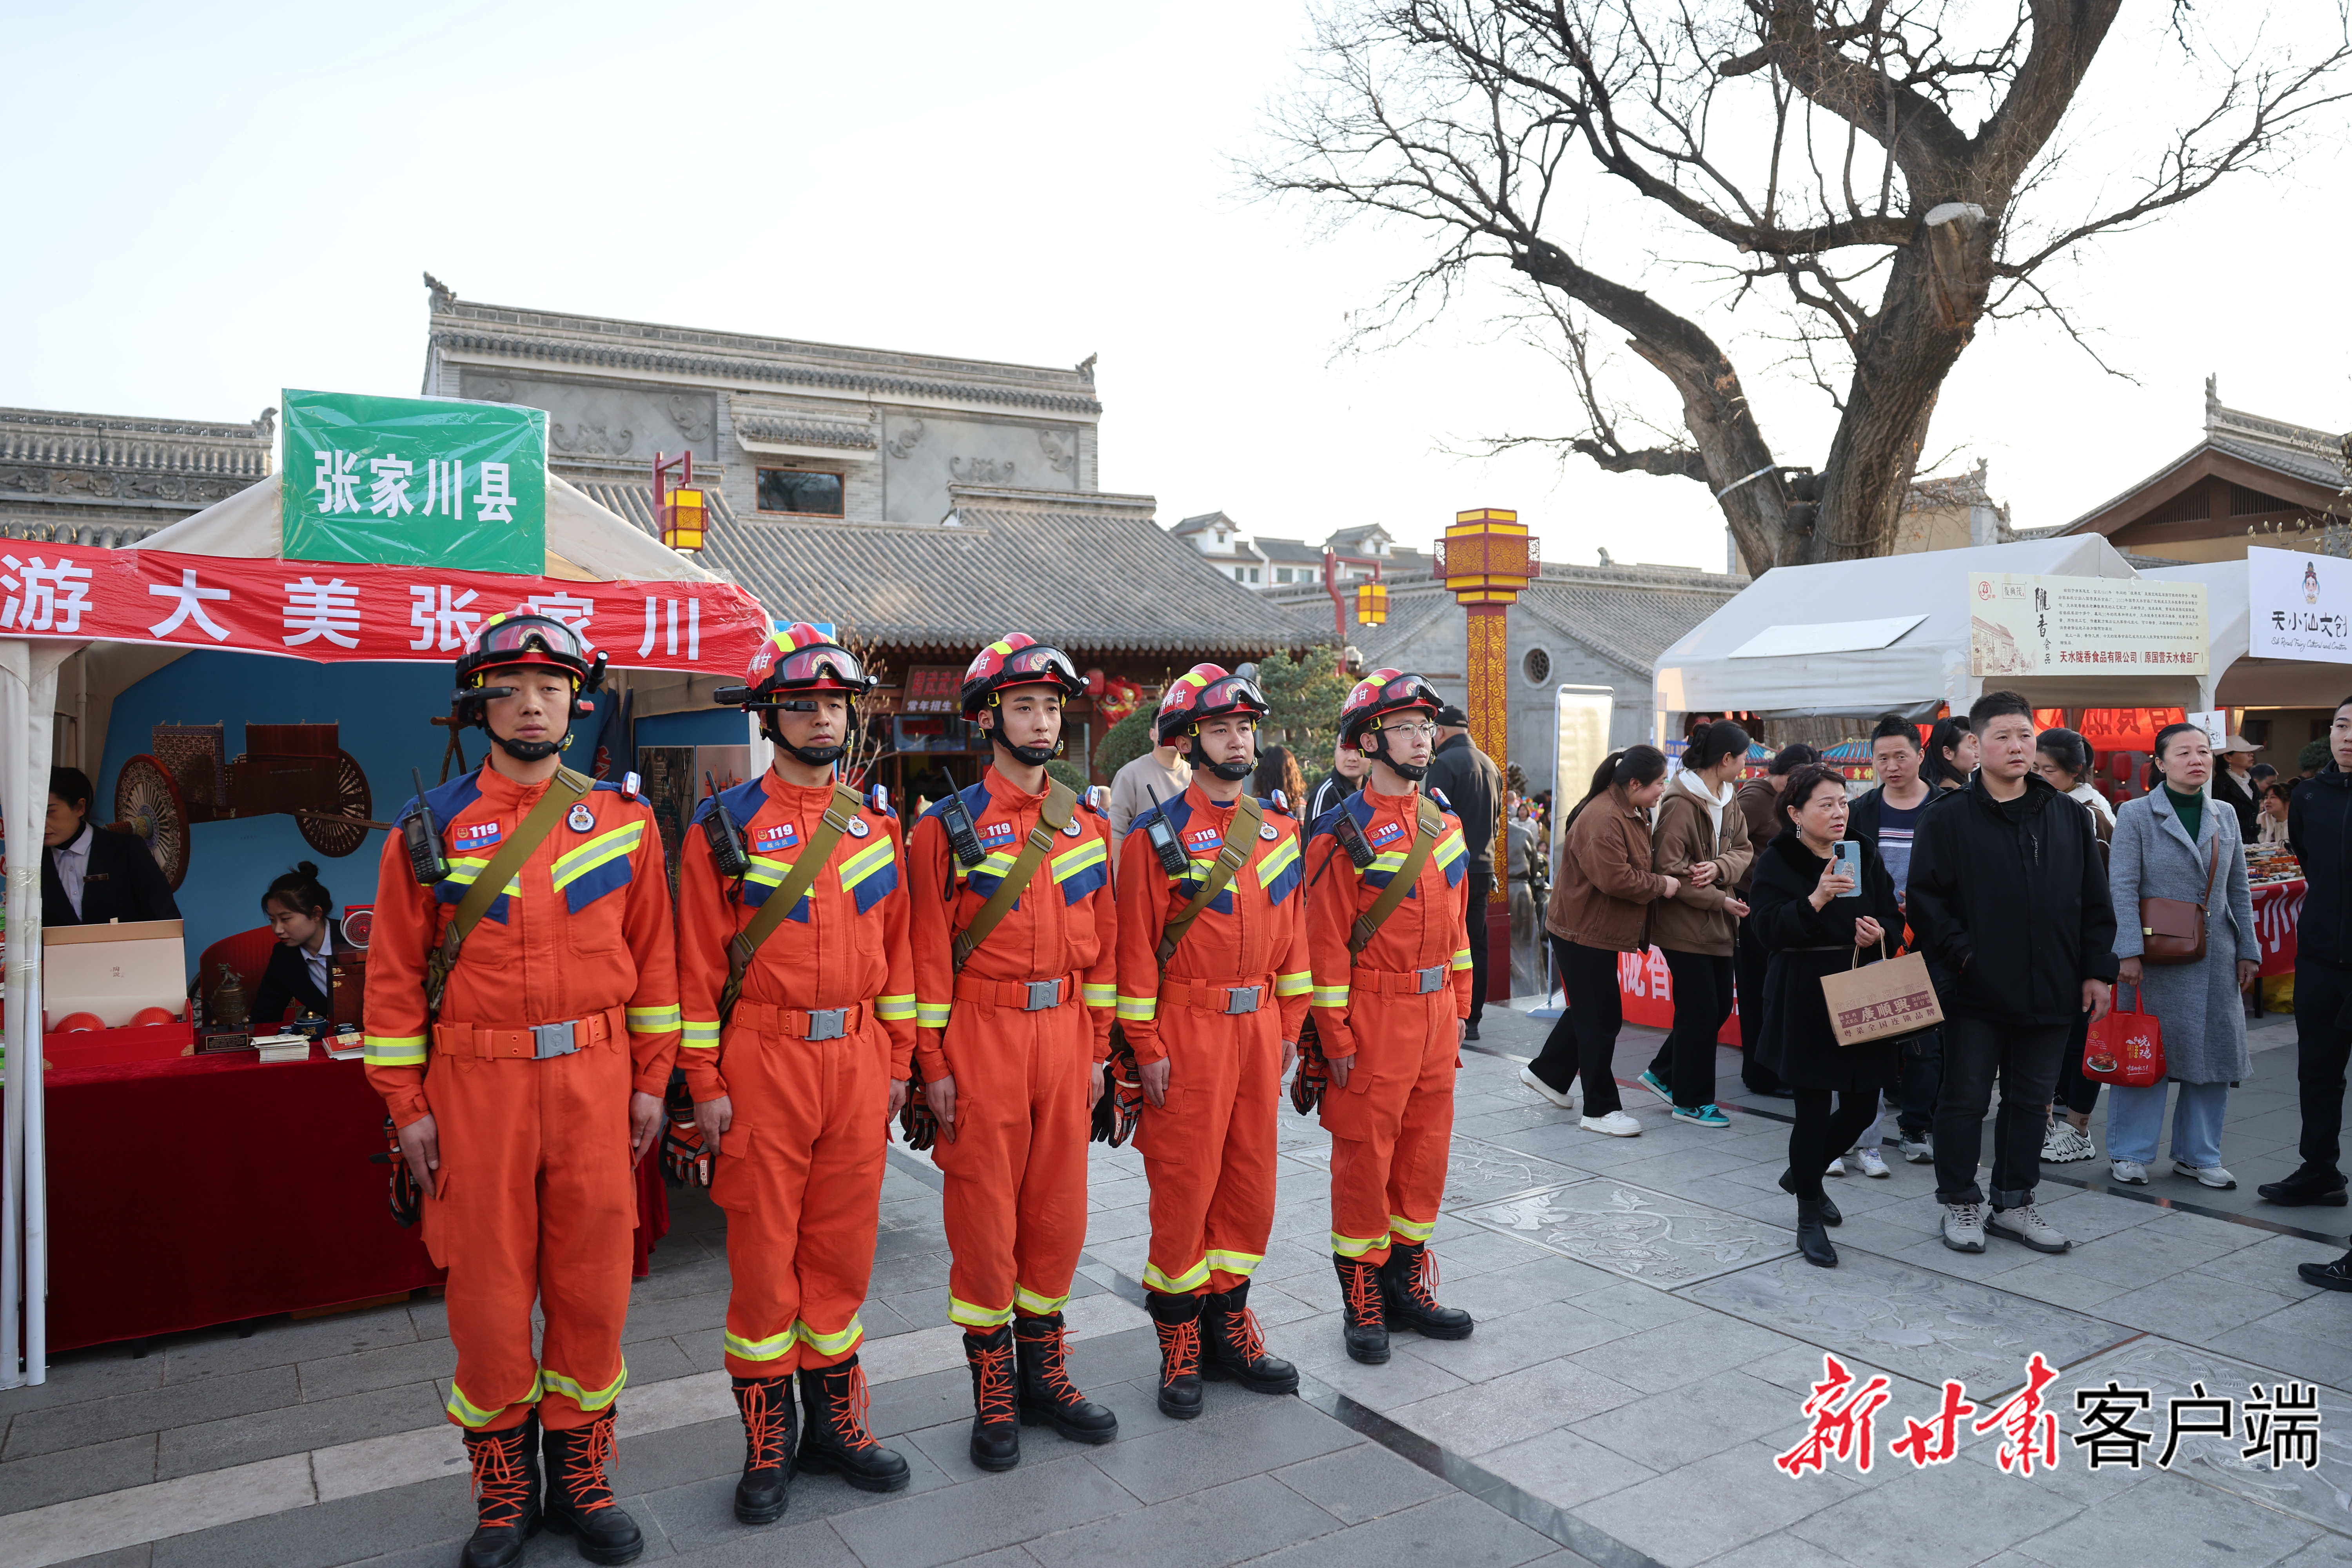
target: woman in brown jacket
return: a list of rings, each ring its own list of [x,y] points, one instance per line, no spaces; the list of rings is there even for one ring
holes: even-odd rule
[[[1523,1081],[1559,1107],[1576,1109],[1571,1086],[1580,1076],[1584,1082],[1580,1127],[1613,1136],[1638,1136],[1641,1125],[1622,1110],[1613,1074],[1613,1052],[1622,1020],[1617,954],[1646,949],[1649,909],[1659,900],[1674,898],[1681,882],[1652,869],[1653,847],[1647,808],[1655,804],[1665,786],[1666,759],[1654,746],[1637,745],[1609,755],[1596,772],[1587,795],[1571,813],[1545,922],[1569,1002],[1539,1056],[1520,1073]]]
[[[1653,909],[1649,937],[1663,952],[1673,980],[1674,1027],[1639,1082],[1670,1106],[1675,1120],[1709,1128],[1727,1128],[1730,1121],[1713,1104],[1717,1041],[1734,1004],[1733,950],[1738,922],[1748,907],[1729,890],[1746,876],[1752,856],[1743,814],[1734,798],[1735,781],[1746,764],[1750,738],[1738,723],[1724,720],[1701,728],[1690,740],[1683,768],[1663,794],[1653,835],[1653,869],[1680,880],[1679,891]]]

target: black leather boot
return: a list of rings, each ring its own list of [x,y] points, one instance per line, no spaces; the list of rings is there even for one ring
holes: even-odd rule
[[[1297,1369],[1287,1362],[1268,1354],[1253,1311],[1247,1306],[1249,1281],[1244,1279],[1232,1291],[1207,1295],[1202,1310],[1202,1376],[1213,1380],[1232,1380],[1253,1391],[1271,1394],[1294,1394],[1300,1386]]]
[[[1391,1353],[1378,1267],[1335,1253],[1334,1259],[1342,1292],[1344,1344],[1349,1358],[1363,1364],[1381,1364],[1389,1362]]]
[[[2345,1206],[2347,1200],[2346,1178],[2336,1171],[2318,1169],[2304,1165],[2281,1181],[2259,1185],[2257,1194],[2263,1200],[2284,1206]]]
[[[1161,1358],[1157,1399],[1159,1409],[1171,1417],[1189,1420],[1201,1415],[1203,1400],[1202,1383],[1202,1298],[1196,1295],[1146,1291],[1146,1304],[1156,1331]]]
[[[976,1413],[970,1442],[970,1456],[976,1466],[989,1471],[1005,1471],[1019,1464],[1019,1415],[1013,1335],[1010,1325],[1002,1325],[983,1334],[967,1331],[963,1337],[967,1361],[971,1372]]]
[[[1819,1202],[1821,1223],[1832,1226],[1842,1225],[1842,1214],[1833,1201],[1825,1195]],[[1782,1191],[1793,1196],[1797,1194],[1791,1172],[1784,1171],[1779,1184]]]
[[[535,1412],[520,1426],[491,1433],[464,1432],[464,1443],[469,1460],[478,1514],[477,1528],[461,1553],[460,1568],[507,1568],[521,1559],[524,1542],[541,1527],[538,1423]]]
[[[909,1466],[899,1454],[877,1443],[865,1424],[869,1403],[866,1382],[856,1354],[825,1369],[800,1369],[801,1395],[806,1416],[798,1458],[799,1468],[814,1473],[836,1473],[856,1489],[871,1492],[889,1492],[904,1489],[910,1480]]]
[[[1822,1268],[1835,1268],[1838,1264],[1838,1256],[1827,1235],[1822,1210],[1827,1200],[1798,1199],[1797,1241],[1800,1251],[1810,1264]]]
[[[739,1521],[751,1526],[772,1523],[785,1512],[794,1468],[795,1413],[789,1374],[772,1378],[730,1380],[733,1395],[745,1428],[746,1452],[743,1473],[735,1490],[734,1511]]]
[[[1438,1280],[1436,1267],[1424,1244],[1392,1242],[1389,1259],[1380,1267],[1379,1275],[1388,1323],[1409,1328],[1431,1339],[1465,1340],[1472,1334],[1475,1321],[1467,1311],[1441,1306],[1433,1292]]]
[[[1117,1415],[1107,1408],[1087,1401],[1068,1377],[1066,1366],[1066,1331],[1063,1315],[1058,1311],[1042,1316],[1017,1316],[1013,1326],[1018,1354],[1018,1399],[1021,1419],[1024,1424],[1049,1423],[1062,1437],[1092,1445],[1107,1444],[1117,1438]]]
[[[644,1550],[643,1535],[632,1518],[616,1505],[606,1470],[614,1447],[615,1410],[609,1406],[585,1427],[545,1431],[541,1436],[549,1472],[544,1523],[550,1531],[575,1538],[580,1555],[590,1563],[609,1565],[633,1563]]]

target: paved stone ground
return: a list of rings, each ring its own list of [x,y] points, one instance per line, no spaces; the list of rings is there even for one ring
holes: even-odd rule
[[[875,1424],[915,1467],[909,1491],[880,1500],[808,1477],[779,1526],[746,1531],[728,1510],[741,1447],[718,1349],[727,1283],[720,1214],[687,1200],[633,1303],[617,1483],[648,1536],[647,1561],[865,1564],[1265,1563],[1830,1564],[1856,1562],[2068,1568],[2085,1561],[2352,1563],[2352,1301],[2302,1286],[2293,1265],[2340,1252],[2346,1211],[2272,1211],[2251,1190],[2294,1163],[2292,1028],[2266,1019],[2250,1081],[2233,1095],[2224,1152],[2242,1188],[2219,1194],[2164,1175],[2147,1189],[2107,1189],[2105,1160],[2049,1169],[2042,1196],[2076,1249],[2049,1258],[1996,1239],[1981,1257],[1950,1253],[1935,1239],[1931,1172],[1896,1163],[1891,1179],[1835,1181],[1842,1268],[1815,1271],[1792,1257],[1793,1203],[1774,1186],[1785,1161],[1786,1101],[1743,1100],[1724,1052],[1727,1131],[1675,1126],[1646,1094],[1628,1092],[1643,1138],[1589,1135],[1517,1081],[1546,1024],[1495,1012],[1461,1076],[1455,1157],[1436,1241],[1447,1300],[1479,1314],[1473,1340],[1442,1344],[1402,1333],[1387,1367],[1360,1368],[1342,1354],[1326,1231],[1327,1140],[1286,1110],[1279,1218],[1254,1296],[1272,1342],[1307,1373],[1305,1398],[1276,1401],[1213,1384],[1203,1420],[1170,1423],[1151,1405],[1152,1335],[1135,1301],[1148,1223],[1139,1156],[1097,1149],[1087,1257],[1072,1307],[1080,1383],[1121,1415],[1121,1440],[1090,1449],[1029,1428],[1020,1469],[984,1477],[963,1458],[970,1386],[945,1310],[947,1258],[934,1173],[894,1153],[867,1322]],[[435,1418],[453,1361],[436,1301],[174,1337],[142,1359],[106,1347],[61,1357],[44,1387],[0,1392],[0,1564],[438,1564],[452,1561],[468,1516],[460,1445]],[[2240,1460],[2237,1442],[2195,1436],[2159,1471],[2165,1399],[2200,1380],[2216,1395],[2287,1376],[2320,1385],[2324,1459],[2315,1472]],[[1962,1432],[1956,1459],[1921,1470],[1887,1452],[1906,1418],[1927,1420],[1950,1376],[1986,1411],[2013,1394],[2034,1351],[2057,1367],[2058,1465],[2022,1478],[1998,1468],[1999,1433]],[[1801,1407],[1828,1352],[1888,1386],[1868,1474],[1849,1461],[1790,1480],[1772,1462],[1805,1434]],[[2152,1393],[2155,1443],[2139,1470],[2085,1468],[2072,1393],[2110,1381]],[[1657,1037],[1628,1028],[1617,1075],[1631,1081]],[[541,1536],[528,1563],[577,1562],[569,1542]]]

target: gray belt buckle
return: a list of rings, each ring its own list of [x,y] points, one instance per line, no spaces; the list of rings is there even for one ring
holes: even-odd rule
[[[809,1010],[808,1016],[808,1030],[803,1038],[809,1041],[815,1042],[845,1037],[847,1008]]]
[[[1424,994],[1436,992],[1444,988],[1448,967],[1441,963],[1415,972],[1417,983],[1416,994]]]
[[[1262,986],[1257,985],[1226,987],[1227,1004],[1223,1011],[1227,1016],[1254,1014],[1260,1009]]]
[[[580,1048],[575,1037],[576,1024],[572,1021],[533,1026],[534,1047],[533,1059],[544,1059],[572,1054]]]
[[[1057,1008],[1062,999],[1062,980],[1058,979],[1027,982],[1028,1000],[1024,1010],[1032,1012]]]

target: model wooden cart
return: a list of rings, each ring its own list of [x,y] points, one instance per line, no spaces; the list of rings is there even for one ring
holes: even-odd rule
[[[114,827],[139,835],[175,890],[184,879],[190,858],[189,827],[193,823],[282,813],[294,816],[303,839],[325,856],[341,858],[355,852],[369,831],[387,826],[370,819],[373,796],[357,760],[339,748],[336,724],[247,724],[247,752],[232,759],[225,758],[225,724],[206,725],[156,725],[152,731],[152,752],[129,758],[117,777]]]

